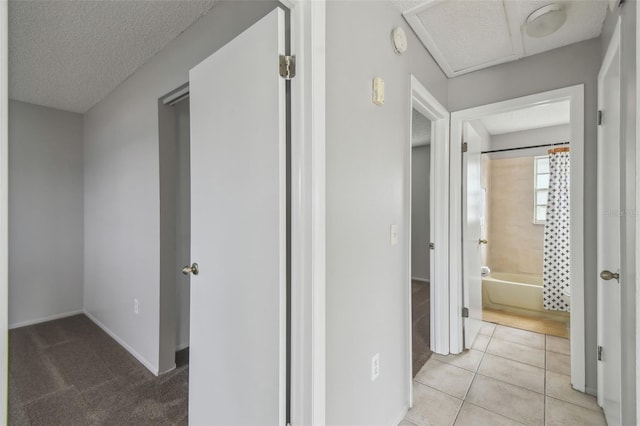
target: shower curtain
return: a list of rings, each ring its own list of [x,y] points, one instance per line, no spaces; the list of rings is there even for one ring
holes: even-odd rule
[[[570,156],[568,147],[549,149],[549,187],[546,217],[544,228],[544,251],[543,256],[544,308],[556,311],[569,311],[569,307],[563,299],[563,290],[570,285],[570,243],[569,236],[570,214],[570,201],[569,197],[570,181]]]

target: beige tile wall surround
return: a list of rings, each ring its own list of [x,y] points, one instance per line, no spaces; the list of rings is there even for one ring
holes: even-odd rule
[[[486,177],[488,184],[487,227],[489,243],[487,257],[488,265],[493,271],[542,275],[543,261],[543,245],[544,225],[533,225],[534,169],[534,157],[519,157],[515,158],[488,160],[482,164],[488,164]]]

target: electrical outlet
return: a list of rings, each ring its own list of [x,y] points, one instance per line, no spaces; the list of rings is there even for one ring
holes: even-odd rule
[[[374,381],[377,379],[380,373],[379,353],[377,353],[372,357],[371,362],[371,380]]]
[[[136,315],[139,314],[139,302],[137,298],[134,298],[133,303],[134,301],[133,306],[134,312]]]

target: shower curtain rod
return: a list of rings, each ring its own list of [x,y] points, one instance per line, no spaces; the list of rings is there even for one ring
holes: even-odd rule
[[[513,148],[500,149],[487,151],[482,151],[481,154],[495,153],[519,150],[528,149],[538,148],[549,147],[567,145],[571,144],[568,140],[567,142],[563,142],[551,144],[546,144],[530,146],[521,147]]]

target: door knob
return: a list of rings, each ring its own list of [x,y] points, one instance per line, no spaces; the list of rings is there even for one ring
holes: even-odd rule
[[[479,244],[488,244],[488,240],[484,239],[479,239]]]
[[[607,270],[603,270],[600,274],[600,277],[604,280],[609,280],[614,279],[617,281],[619,281],[619,273],[611,273],[613,272]]]
[[[182,270],[182,273],[185,275],[189,275],[190,273],[194,275],[198,275],[199,271],[199,267],[197,263],[194,262],[190,267],[189,265],[185,266]]]

